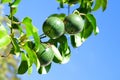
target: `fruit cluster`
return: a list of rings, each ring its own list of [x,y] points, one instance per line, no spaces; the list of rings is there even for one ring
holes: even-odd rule
[[[55,40],[59,38],[63,35],[67,33],[67,34],[74,35],[81,32],[82,31],[84,26],[84,22],[81,16],[80,16],[76,14],[71,14],[67,16],[66,16],[63,18],[58,17],[58,16],[56,13],[55,15],[49,16],[43,24],[43,30],[44,34],[50,38],[50,39]],[[48,66],[53,60],[54,59],[58,59],[56,60],[60,63],[62,63],[62,58],[61,54],[57,48],[53,45],[49,43],[41,43],[41,45],[39,49],[40,49],[37,53],[38,58],[41,66]]]
[[[84,25],[84,21],[83,21],[82,17],[76,14],[71,14],[67,16],[66,16],[64,20],[62,21],[59,17],[53,16],[48,17],[46,21],[44,22],[43,26],[43,30],[44,34],[51,38],[52,39],[57,39],[58,38],[65,33],[67,33],[71,35],[73,35],[79,33],[83,30]]]

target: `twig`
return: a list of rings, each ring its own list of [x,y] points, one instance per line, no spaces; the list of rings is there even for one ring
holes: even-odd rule
[[[48,36],[43,36],[39,38],[42,39]]]

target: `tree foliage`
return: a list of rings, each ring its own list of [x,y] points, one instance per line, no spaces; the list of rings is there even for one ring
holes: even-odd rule
[[[8,39],[8,42],[7,40],[5,41],[5,38],[8,38],[10,37],[8,35],[7,37],[5,36],[7,33],[5,29],[6,28],[1,28],[0,32],[4,34],[0,34],[0,35],[5,37],[4,39],[0,39],[0,40],[4,42],[0,44],[0,46],[1,46],[5,45],[3,48],[0,49],[0,80],[9,80],[7,79],[12,80],[19,80],[21,79],[17,77],[19,76],[16,75],[18,60],[20,60],[14,57],[16,56],[10,55],[9,54],[9,53],[11,49],[11,45],[7,45],[7,47],[6,44],[8,44],[10,40],[11,39]],[[5,18],[5,17],[2,16],[2,14],[4,11],[3,12],[3,7],[4,6],[0,5],[0,22],[6,19]],[[2,27],[4,27],[3,25]],[[5,22],[6,24],[6,21]]]
[[[12,45],[11,46],[9,54],[13,55],[17,55],[21,56],[21,63],[18,68],[18,74],[23,74],[27,71],[29,75],[32,71],[32,65],[35,64],[37,68],[39,74],[44,74],[48,73],[51,67],[53,61],[54,62],[60,64],[64,64],[68,62],[70,60],[71,52],[70,45],[69,45],[67,36],[70,36],[71,44],[74,48],[80,47],[85,40],[90,37],[93,32],[96,36],[99,32],[96,19],[94,15],[92,13],[100,8],[102,8],[102,11],[106,11],[105,10],[107,6],[107,0],[56,0],[60,5],[59,7],[63,9],[65,5],[68,5],[68,15],[67,15],[64,13],[58,14],[54,14],[54,13],[48,17],[46,21],[43,24],[43,34],[38,34],[38,29],[33,25],[32,20],[30,17],[26,17],[21,21],[19,21],[15,15],[17,12],[19,4],[22,1],[20,0],[1,0],[1,4],[8,4],[10,8],[10,13],[6,15],[4,15],[5,19],[2,19],[0,22],[0,47],[1,49],[7,47],[8,45]],[[71,7],[74,7],[74,5],[79,5],[78,9],[77,7],[71,14],[69,11]],[[44,38],[48,37],[46,42],[45,40],[44,42],[43,38]],[[6,22],[6,23],[3,22],[7,21]]]

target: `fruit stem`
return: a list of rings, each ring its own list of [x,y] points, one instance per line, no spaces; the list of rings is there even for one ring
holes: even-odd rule
[[[41,39],[46,38],[48,36],[43,36],[41,37],[39,38]]]
[[[44,33],[39,36],[41,40],[42,39],[46,37],[46,36]]]

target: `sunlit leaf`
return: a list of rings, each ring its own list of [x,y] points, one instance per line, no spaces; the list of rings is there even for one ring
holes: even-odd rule
[[[96,36],[99,32],[99,30],[98,30],[95,17],[91,14],[86,14],[86,17],[91,24],[93,28],[94,33]]]
[[[39,74],[47,74],[49,71],[51,67],[51,64],[48,64],[50,65],[43,67],[45,66],[40,67],[38,71]]]
[[[0,37],[4,37],[4,36],[8,35],[7,31],[3,25],[0,25]]]
[[[3,3],[9,3],[13,1],[11,0],[1,0],[1,3],[5,4]]]
[[[31,36],[32,36],[32,30],[33,28],[32,21],[29,17],[25,17],[22,22],[24,23],[22,24],[25,24],[26,29],[26,33],[28,37]]]
[[[27,59],[28,59],[26,55],[23,53],[21,55],[21,62],[18,69],[18,74],[25,74],[23,73],[27,72],[28,68],[28,64]]]
[[[0,48],[7,46],[9,44],[10,44],[11,41],[9,36],[4,36],[2,39],[0,36]]]
[[[62,52],[62,55],[63,59],[61,63],[61,64],[65,64],[69,62],[70,61],[71,53],[69,46],[66,51],[67,52]]]
[[[65,64],[65,63],[69,62],[71,54],[70,48],[69,48],[67,39],[65,35],[64,35],[60,37],[56,40],[50,40],[49,42],[53,44],[54,44],[54,48],[52,47],[54,49],[58,52],[55,53],[55,56],[53,60],[53,62],[61,64]],[[57,46],[58,50],[55,49]],[[56,44],[57,42],[58,44],[59,45]],[[55,48],[55,46],[56,46],[56,47]],[[54,50],[53,49],[53,51],[54,51]],[[62,61],[61,62],[61,60],[62,60]]]
[[[72,35],[70,36],[71,40],[71,43],[74,48],[76,48],[82,45],[83,42],[82,41],[81,34],[79,32],[78,34]]]
[[[105,11],[107,7],[108,1],[109,0],[101,0],[102,2],[102,10]]]
[[[68,42],[66,36],[62,35],[64,36],[61,36],[58,40],[59,44],[60,42],[59,49],[59,50],[61,54],[63,59],[62,60],[61,64],[63,64],[67,63],[70,59],[71,53],[70,49],[68,45]]]
[[[101,6],[102,2],[102,0],[96,0],[96,1],[95,5],[93,9],[94,11],[98,10]]]
[[[32,20],[28,17],[27,17],[23,19],[23,23],[25,24],[26,28],[26,33],[28,37],[33,36],[35,43],[35,47],[38,48],[39,48],[40,40],[40,39],[37,28],[36,27],[32,25]]]
[[[27,72],[29,76],[31,74],[33,69],[30,61],[30,58],[27,59],[28,65],[28,71]]]
[[[29,66],[28,71],[27,71],[29,75],[32,73],[32,66]]]
[[[62,56],[59,51],[58,48],[57,48],[53,45],[51,45],[51,47],[54,53],[54,57],[53,61],[57,63],[61,63],[63,58],[62,57]]]
[[[40,38],[36,28],[34,26],[33,31],[33,35],[35,43],[35,47],[38,48],[40,44]]]
[[[0,24],[0,48],[7,46],[9,43],[10,45],[11,39],[9,35],[8,35],[7,31],[2,24],[1,26]]]

